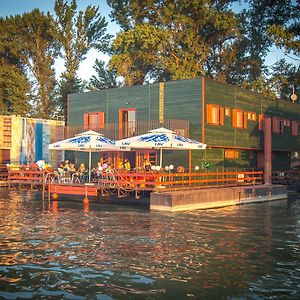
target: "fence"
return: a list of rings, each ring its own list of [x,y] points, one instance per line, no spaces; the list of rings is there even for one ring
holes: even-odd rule
[[[189,121],[185,120],[177,120],[165,120],[162,124],[158,120],[140,121],[126,122],[126,127],[122,126],[117,122],[105,123],[102,128],[95,124],[83,125],[77,125],[65,126],[65,138],[72,137],[77,134],[87,130],[93,130],[98,132],[112,139],[116,140],[121,138],[125,138],[130,136],[143,134],[150,130],[152,130],[161,127],[165,127],[176,132],[181,135],[187,137],[189,136]]]
[[[0,181],[6,181],[8,177],[8,170],[6,165],[0,164]]]

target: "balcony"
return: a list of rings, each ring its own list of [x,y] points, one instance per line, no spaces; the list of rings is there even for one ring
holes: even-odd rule
[[[169,120],[165,120],[162,124],[157,120],[143,121],[125,122],[120,125],[119,122],[108,123],[104,124],[104,128],[99,128],[97,125],[89,124],[89,126],[77,125],[65,126],[65,138],[70,138],[77,134],[87,130],[93,130],[100,133],[109,138],[116,140],[146,133],[147,131],[155,129],[160,127],[164,127],[174,131],[178,134],[185,137],[189,137],[189,121],[185,120],[179,120],[171,119]]]

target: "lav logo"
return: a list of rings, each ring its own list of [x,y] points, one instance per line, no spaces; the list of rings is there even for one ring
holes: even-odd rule
[[[96,148],[102,148],[104,146],[101,144],[96,144]]]
[[[163,146],[163,143],[157,142],[156,141],[155,146]]]
[[[126,146],[130,145],[130,142],[122,142],[122,145]]]
[[[177,143],[178,148],[179,147],[183,147],[183,143]]]
[[[61,146],[59,145],[54,145],[54,148],[59,148]]]

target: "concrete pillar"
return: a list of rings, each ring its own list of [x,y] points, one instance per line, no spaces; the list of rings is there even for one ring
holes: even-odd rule
[[[265,117],[264,120],[264,185],[268,185],[272,184],[272,135],[271,122],[271,118],[269,117]]]

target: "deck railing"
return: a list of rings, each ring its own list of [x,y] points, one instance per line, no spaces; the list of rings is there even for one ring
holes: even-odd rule
[[[263,171],[231,171],[229,172],[214,172],[180,173],[169,173],[151,172],[147,173],[143,172],[138,173],[126,172],[103,173],[101,177],[94,179],[94,184],[103,187],[132,190],[146,190],[150,191],[155,190],[181,190],[195,188],[234,186],[263,184]],[[16,169],[8,170],[7,177],[9,186],[28,186],[32,187],[39,186],[46,182],[46,171],[38,171],[30,166],[23,167]],[[287,171],[285,176],[283,172],[274,172],[273,181],[274,184],[280,184],[293,185],[299,183],[300,175],[300,170]]]
[[[0,164],[0,181],[6,181],[8,177],[8,170],[6,165],[2,164]]]
[[[132,136],[146,133],[147,131],[161,127],[165,127],[176,132],[181,135],[187,137],[189,136],[189,121],[183,120],[169,119],[161,123],[159,120],[138,121],[130,122],[125,123],[120,126],[119,122],[105,123],[101,128],[96,124],[89,124],[89,126],[79,125],[75,125],[65,126],[65,138],[72,137],[77,134],[87,130],[93,130],[102,134],[110,138],[115,140]]]
[[[128,190],[136,188],[142,190],[148,190],[157,189],[161,190],[180,189],[180,190],[193,187],[229,186],[261,184],[263,181],[263,171],[251,171],[249,172],[216,172],[194,173],[104,173],[99,181],[102,186],[128,189]]]
[[[19,188],[23,187],[28,186],[32,189],[37,187],[42,186],[45,179],[45,171],[41,171],[36,169],[24,168],[20,168],[22,169],[14,170],[8,170],[8,177],[7,179],[9,188],[14,187],[19,187]]]

